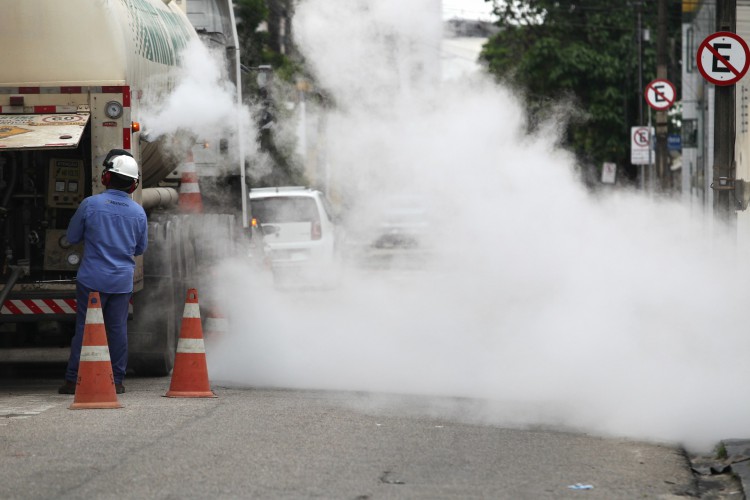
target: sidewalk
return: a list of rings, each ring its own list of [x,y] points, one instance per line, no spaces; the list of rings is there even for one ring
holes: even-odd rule
[[[746,496],[750,493],[750,439],[730,439],[722,442],[726,450],[727,455],[727,459],[731,472],[735,474],[741,482],[743,490]]]

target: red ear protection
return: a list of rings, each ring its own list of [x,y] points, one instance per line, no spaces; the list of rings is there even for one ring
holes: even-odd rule
[[[110,184],[112,172],[108,170],[104,170],[102,173],[101,180],[102,184],[107,188]],[[137,188],[139,183],[139,179],[134,179],[128,190],[127,189],[128,194],[132,194]]]
[[[108,188],[112,178],[112,174],[109,169],[113,168],[113,163],[112,158],[116,156],[127,156],[133,158],[133,155],[128,151],[121,149],[112,149],[106,156],[102,165],[105,169],[102,173],[101,180],[102,184]],[[127,192],[130,194],[136,190],[138,185],[138,179],[134,179]]]

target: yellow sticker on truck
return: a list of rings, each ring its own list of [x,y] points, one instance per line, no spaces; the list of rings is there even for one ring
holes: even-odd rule
[[[0,139],[3,139],[20,134],[26,133],[31,131],[30,129],[26,129],[14,126],[0,125]]]

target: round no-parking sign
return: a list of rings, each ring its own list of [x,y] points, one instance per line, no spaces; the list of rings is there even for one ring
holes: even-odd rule
[[[649,83],[646,87],[645,98],[650,107],[658,111],[662,111],[668,109],[675,102],[676,96],[676,90],[674,86],[670,81],[662,79],[658,79]]]
[[[724,86],[736,84],[747,72],[750,65],[750,50],[746,42],[737,34],[730,32],[717,32],[707,37],[701,44],[697,52],[697,62],[698,68],[704,78],[715,85]]]

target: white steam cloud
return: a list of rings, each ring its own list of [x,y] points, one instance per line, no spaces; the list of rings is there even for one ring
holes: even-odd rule
[[[426,194],[437,215],[436,246],[410,270],[364,270],[353,264],[340,287],[326,292],[281,293],[273,289],[255,268],[238,262],[227,263],[217,280],[232,331],[208,353],[213,382],[243,385],[343,390],[459,398],[455,400],[435,399],[435,414],[500,425],[565,427],[599,434],[684,444],[687,448],[708,449],[721,439],[750,434],[750,399],[742,397],[750,372],[744,358],[750,347],[744,320],[750,295],[730,244],[719,231],[677,204],[620,191],[596,198],[584,190],[575,176],[573,158],[556,147],[555,125],[534,136],[524,135],[523,106],[509,91],[481,79],[445,82],[426,64],[440,59],[435,24],[401,12],[404,2],[385,1],[364,7],[362,2],[307,0],[297,9],[295,30],[302,50],[326,89],[330,90],[339,109],[329,117],[328,157],[333,171],[331,189],[341,200],[367,202],[395,189]]]
[[[229,138],[235,146],[229,148],[231,154],[238,152],[237,141],[243,141],[245,158],[256,154],[257,148],[251,116],[252,112],[248,106],[238,104],[236,89],[228,77],[226,68],[220,52],[211,52],[201,41],[197,39],[190,42],[180,55],[182,61],[179,73],[176,76],[173,89],[166,95],[149,95],[144,103],[140,118],[144,125],[148,140],[152,141],[165,136],[169,137],[186,133],[191,135],[194,141],[216,143],[223,138]],[[239,159],[233,156],[231,161],[239,165]],[[237,137],[241,129],[242,137]]]

